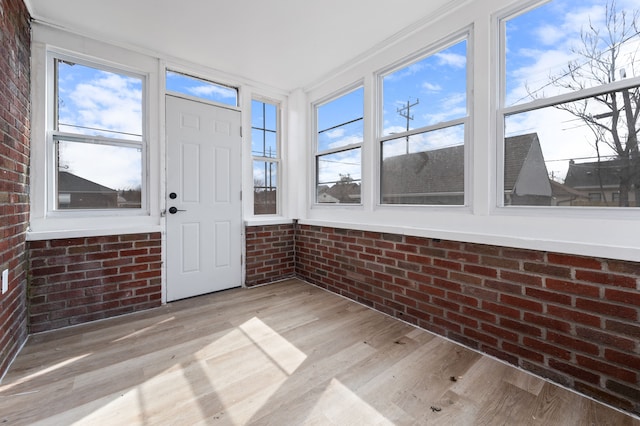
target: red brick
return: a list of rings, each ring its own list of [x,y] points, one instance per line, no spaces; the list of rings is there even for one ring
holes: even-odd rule
[[[433,259],[433,265],[438,268],[441,268],[453,271],[461,271],[463,267],[462,264],[455,262],[447,260],[441,259],[435,258],[437,259]]]
[[[602,262],[597,259],[579,256],[556,253],[547,253],[547,259],[549,263],[576,267],[584,269],[602,270]]]
[[[594,327],[599,327],[601,322],[600,317],[596,315],[580,312],[570,308],[550,305],[547,308],[548,314],[555,317],[567,320]]]
[[[450,280],[473,285],[474,286],[481,286],[484,280],[484,278],[472,275],[456,272],[450,272],[449,276]]]
[[[500,294],[500,301],[503,303],[514,307],[523,309],[534,312],[543,312],[543,305],[539,302],[518,297],[506,294]]]
[[[541,263],[535,263],[525,262],[522,268],[526,271],[542,275],[563,278],[571,278],[571,269],[567,267],[550,265]]]
[[[625,291],[613,289],[605,289],[605,299],[609,301],[615,301],[630,305],[637,307],[640,307],[640,292],[636,291]]]
[[[570,332],[572,327],[571,324],[565,321],[561,321],[547,316],[533,314],[525,311],[523,318],[524,321],[539,325],[545,327],[546,329],[550,329],[568,333]]]
[[[571,360],[571,353],[569,350],[565,349],[543,342],[542,341],[525,336],[523,339],[523,343],[524,345],[533,349],[553,356],[562,359],[567,360]]]
[[[576,270],[576,280],[585,281],[594,283],[629,288],[636,288],[637,284],[637,278],[615,274],[605,273],[590,271]]]
[[[519,345],[513,344],[507,341],[502,341],[502,349],[512,354],[535,361],[541,363],[544,359],[543,355],[537,351],[533,351],[523,347]]]
[[[578,365],[604,374],[611,377],[635,384],[637,380],[637,372],[617,367],[608,363],[606,363],[581,355],[577,355],[576,358]]]
[[[497,315],[504,316],[512,318],[520,318],[520,311],[517,309],[505,306],[500,304],[494,303],[487,301],[482,301],[482,308],[497,314]]]
[[[640,334],[640,325],[637,325],[614,320],[609,320],[609,319],[605,321],[605,329],[613,332],[629,336],[637,339]]]
[[[495,326],[491,324],[483,323],[481,325],[481,329],[501,339],[505,339],[509,340],[513,342],[517,342],[519,337],[518,333]]]
[[[506,271],[502,270],[500,273],[500,279],[520,284],[531,285],[541,287],[543,282],[542,277],[535,275]]]
[[[481,259],[480,263],[485,266],[488,266],[500,269],[520,270],[520,263],[518,260],[508,259],[503,257],[499,257],[483,256]]]
[[[447,318],[453,321],[458,324],[459,324],[476,329],[478,328],[478,321],[475,319],[449,311],[446,315]]]
[[[595,286],[586,284],[582,284],[571,281],[563,280],[559,280],[551,278],[545,278],[545,286],[547,289],[554,290],[565,293],[597,298],[600,293],[600,286]]]
[[[600,376],[591,372],[585,370],[577,367],[576,366],[552,359],[549,359],[549,366],[556,370],[561,371],[581,380],[585,381],[589,383],[595,384],[599,383]]]
[[[500,318],[499,323],[500,326],[522,333],[528,334],[533,336],[540,337],[542,336],[542,332],[540,328],[529,324],[526,324],[521,321],[515,321],[510,319],[504,318]]]
[[[522,285],[508,283],[501,280],[486,280],[484,285],[488,288],[504,293],[508,293],[522,295]]]
[[[462,313],[470,317],[476,318],[482,321],[492,323],[497,323],[497,318],[495,314],[478,309],[473,308],[468,306],[462,306]]]
[[[597,343],[630,352],[635,350],[636,344],[636,340],[626,338],[613,335],[600,331],[588,328],[581,327],[577,327],[576,332],[577,336],[592,342]]]
[[[556,292],[547,291],[535,288],[526,288],[526,296],[537,299],[564,305],[571,305],[573,299],[569,296],[564,294],[560,294]]]
[[[547,331],[546,336],[547,342],[554,343],[575,351],[583,352],[584,353],[594,355],[599,355],[599,346],[595,344],[586,341],[582,339],[576,339],[572,337],[551,331]]]
[[[493,347],[498,347],[498,341],[495,337],[482,333],[475,329],[466,327],[463,331],[464,335],[476,341],[483,342]]]
[[[623,353],[622,352],[607,348],[605,351],[605,359],[611,362],[616,363],[625,367],[633,370],[637,372],[640,371],[640,356]]]
[[[597,313],[619,318],[635,321],[638,317],[638,313],[637,309],[608,303],[586,299],[578,298],[576,301],[576,308],[591,312]]]
[[[502,251],[503,256],[507,258],[511,258],[516,259],[532,261],[543,262],[544,260],[544,255],[542,252],[538,252],[529,250],[518,249],[504,248]]]

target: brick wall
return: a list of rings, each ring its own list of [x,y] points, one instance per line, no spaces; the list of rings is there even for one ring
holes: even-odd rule
[[[110,317],[159,306],[161,302],[161,233],[143,234],[36,241],[29,243],[29,265],[30,269],[29,298],[29,332],[39,332]]]
[[[282,225],[254,226],[246,227],[246,274],[245,285],[252,286],[271,282],[295,276],[294,224],[280,224]]]
[[[628,262],[398,235],[299,225],[296,232],[296,271],[298,276],[312,283],[496,357],[612,405],[640,415],[640,263]]]
[[[28,193],[28,176],[30,125],[30,18],[22,0],[0,0],[0,272],[9,269],[9,291],[0,295],[0,378],[4,375],[9,364],[26,339],[27,334],[26,317],[26,268],[25,245],[29,206]]]

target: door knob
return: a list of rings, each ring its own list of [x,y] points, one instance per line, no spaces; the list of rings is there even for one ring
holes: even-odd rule
[[[172,214],[174,214],[180,211],[187,211],[185,210],[178,209],[175,207],[170,207],[169,209],[169,213]]]

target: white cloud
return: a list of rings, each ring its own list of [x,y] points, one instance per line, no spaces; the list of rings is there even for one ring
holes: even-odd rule
[[[70,89],[65,89],[68,93],[68,100],[61,112],[60,123],[72,124],[86,127],[142,135],[142,113],[141,109],[142,95],[140,88],[140,80],[130,78],[117,75],[104,73],[101,78],[86,82],[80,83]],[[87,133],[94,134],[95,132],[88,131]]]
[[[442,86],[428,82],[423,82],[422,87],[424,89],[428,92],[438,92],[442,91]]]
[[[466,65],[466,56],[464,55],[448,52],[441,52],[443,53],[438,53],[434,56],[439,59],[439,65],[450,66],[456,68],[463,69]]]
[[[197,96],[202,97],[225,98],[223,99],[236,98],[236,92],[232,89],[214,85],[201,85],[187,88],[186,90],[191,93]]]
[[[346,132],[344,128],[337,128],[326,132],[327,137],[331,139],[334,139],[339,138],[344,136],[345,132]]]

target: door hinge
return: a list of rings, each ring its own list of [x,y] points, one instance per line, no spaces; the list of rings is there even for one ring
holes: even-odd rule
[[[240,136],[242,139],[243,135],[243,128],[244,127],[240,126]]]
[[[242,200],[242,195],[243,197],[242,191],[241,189],[240,194],[240,200]]]
[[[241,254],[240,256],[241,260],[240,258],[241,262],[240,262],[242,266],[243,262],[243,255]]]

